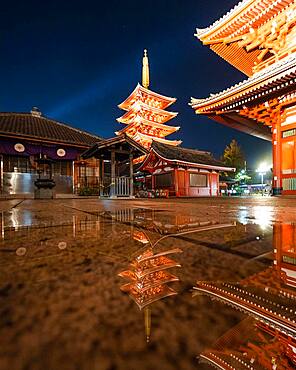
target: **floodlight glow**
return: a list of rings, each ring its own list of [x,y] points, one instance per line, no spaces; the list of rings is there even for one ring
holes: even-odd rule
[[[263,163],[261,163],[256,171],[259,173],[265,174],[265,173],[269,171],[270,167],[268,166],[267,165],[264,161]]]

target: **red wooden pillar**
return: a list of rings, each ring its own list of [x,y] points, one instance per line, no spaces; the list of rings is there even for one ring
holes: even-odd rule
[[[220,174],[218,171],[216,175],[217,187],[217,195],[216,193],[217,196],[221,195],[220,192],[220,182],[219,178]]]
[[[185,192],[186,196],[189,196],[190,182],[190,176],[188,170],[188,168],[186,168],[185,173]]]
[[[151,184],[152,190],[155,190],[155,175],[153,174],[151,174]]]
[[[276,265],[276,269],[280,274],[281,270],[282,250],[283,235],[283,225],[281,224],[277,224],[275,223],[273,227],[273,239],[274,259],[274,264]]]
[[[212,189],[213,183],[212,178],[212,174],[210,171],[208,174],[209,188],[209,195],[212,196]]]
[[[175,193],[178,198],[179,195],[179,191],[178,176],[178,170],[176,169],[174,169],[174,181],[175,189]]]
[[[280,195],[281,193],[282,188],[281,161],[281,118],[280,114],[272,127],[272,139],[273,161],[273,195]]]

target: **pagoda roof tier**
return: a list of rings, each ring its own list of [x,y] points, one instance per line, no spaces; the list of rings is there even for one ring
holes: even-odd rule
[[[294,20],[293,10],[296,10],[292,0],[243,0],[225,15],[208,27],[203,29],[196,29],[196,37],[206,45],[210,45],[210,48],[224,59],[241,71],[249,76],[253,74],[255,66],[262,61],[264,56],[272,56],[267,52],[271,50],[274,54],[278,54],[283,47],[278,48],[277,42],[280,38],[285,41],[287,35],[291,30]],[[287,32],[281,33],[283,27],[287,28]]]
[[[134,288],[132,284],[128,284],[122,285],[121,290],[129,294],[129,295],[135,302],[138,306],[141,311],[145,306],[169,296],[176,295],[177,295],[177,292],[173,289],[169,287],[166,285],[161,285],[148,289],[142,293],[140,293]]]
[[[150,151],[145,160],[141,166],[141,169],[145,169],[146,165],[152,160],[154,154],[168,163],[172,163],[181,165],[185,165],[188,167],[195,167],[207,169],[226,171],[233,171],[236,169],[228,167],[222,162],[217,160],[208,152],[191,149],[176,147],[155,141],[153,141]]]
[[[144,87],[138,83],[136,87],[133,91],[125,101],[118,105],[119,108],[127,111],[131,109],[135,102],[140,101],[152,107],[160,108],[161,109],[165,109],[176,101],[176,98],[169,97],[159,94],[148,89]]]
[[[138,264],[145,262],[152,259],[171,254],[180,253],[184,252],[179,248],[173,248],[175,249],[168,250],[154,254],[153,253],[152,249],[147,250],[142,254],[138,256],[135,260]]]
[[[150,122],[152,117],[152,120],[158,123],[164,123],[177,116],[178,113],[176,112],[165,111],[165,110],[153,107],[150,106],[145,103],[138,101],[133,105],[129,111],[128,111],[122,116],[117,119],[118,122],[129,124],[130,123],[134,120],[136,116],[141,116],[139,117],[144,118]]]
[[[133,122],[128,125],[121,130],[116,132],[115,131],[116,135],[119,135],[123,133],[137,133],[135,132],[145,133],[145,131],[157,131],[160,137],[164,137],[175,132],[179,130],[181,128],[178,126],[170,126],[163,124],[158,123],[144,119],[145,118],[140,118],[137,122]]]
[[[137,279],[141,279],[148,275],[150,275],[154,273],[176,267],[181,267],[181,265],[177,262],[172,259],[163,256],[147,262],[147,263],[142,266],[132,266],[133,270],[134,273],[137,278]]]
[[[179,278],[165,270],[161,271],[158,271],[151,274],[147,275],[140,279],[139,279],[133,271],[127,270],[128,271],[124,271],[121,273],[117,275],[119,276],[127,279],[131,282],[124,286],[133,286],[133,289],[140,293],[144,293],[147,290],[155,287],[160,285],[167,284],[173,282],[179,281]]]
[[[145,142],[150,144],[155,141],[156,142],[162,143],[167,145],[170,146],[177,146],[181,144],[183,142],[180,140],[169,140],[162,138],[152,136],[140,133],[141,132],[137,132],[133,137],[134,140],[146,143]]]

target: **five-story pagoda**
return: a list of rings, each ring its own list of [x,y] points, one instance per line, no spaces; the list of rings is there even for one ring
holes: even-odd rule
[[[149,65],[147,53],[147,50],[144,50],[142,77],[142,85],[138,83],[136,87],[129,97],[117,107],[126,111],[117,121],[126,125],[122,130],[116,132],[116,135],[125,134],[146,148],[150,148],[152,140],[176,146],[182,143],[178,140],[167,140],[165,137],[179,130],[179,127],[169,126],[165,123],[174,118],[178,113],[168,111],[165,109],[175,102],[176,98],[167,97],[154,92],[149,89]]]

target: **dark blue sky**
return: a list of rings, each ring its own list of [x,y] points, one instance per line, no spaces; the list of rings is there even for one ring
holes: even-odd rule
[[[127,97],[141,79],[141,66],[143,49],[148,48],[150,67],[151,90],[179,99],[170,109],[180,113],[170,124],[181,126],[181,130],[168,138],[180,138],[183,142],[182,146],[211,150],[216,156],[220,156],[225,146],[234,138],[240,143],[251,167],[271,155],[271,144],[238,132],[196,115],[188,105],[191,96],[198,97],[206,97],[210,94],[222,90],[246,77],[203,45],[193,36],[196,27],[205,27],[221,16],[236,4],[239,0],[202,0],[114,1],[67,0],[33,1],[13,1],[1,3],[0,44],[0,80],[1,86],[0,111],[29,111],[32,106],[37,106],[45,115],[104,137],[110,137],[122,127],[116,120],[122,113],[116,106]]]

